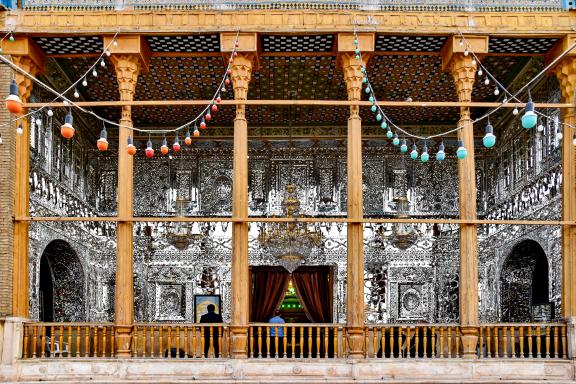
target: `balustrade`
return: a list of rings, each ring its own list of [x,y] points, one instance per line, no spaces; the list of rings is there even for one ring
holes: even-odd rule
[[[252,323],[249,328],[249,347],[248,356],[252,358],[289,358],[310,359],[347,357],[346,338],[344,326],[336,324],[286,324]]]
[[[106,323],[27,323],[24,325],[23,346],[23,358],[79,358],[83,357],[102,358],[115,356],[114,335],[114,325]]]
[[[478,353],[479,358],[553,358],[564,359],[568,358],[567,351],[567,335],[566,324],[560,323],[543,323],[533,324],[511,323],[504,323],[502,324],[484,324],[480,327]]]
[[[442,358],[461,357],[462,349],[460,339],[460,327],[456,325],[433,324],[411,325],[372,325],[366,327],[366,356],[370,358],[395,358],[399,359],[422,358]]]
[[[347,333],[345,325],[333,324],[284,324],[254,323],[249,325],[248,334],[249,338],[247,356],[254,359],[275,358],[319,359],[348,357]],[[185,324],[139,323],[132,326],[131,357],[136,358],[230,358],[230,330],[227,324]],[[462,358],[462,351],[460,325],[434,324],[388,324],[384,325],[366,325],[365,330],[366,357],[381,359],[423,359]],[[23,358],[104,358],[115,357],[115,326],[110,323],[24,323]],[[479,327],[477,354],[480,359],[525,359],[529,358],[568,359],[568,338],[566,323],[518,323],[484,324]]]

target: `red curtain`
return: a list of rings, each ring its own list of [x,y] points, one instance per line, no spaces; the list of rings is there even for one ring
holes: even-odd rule
[[[292,273],[292,278],[295,285],[298,297],[310,321],[317,323],[332,323],[332,288],[331,269],[327,266],[319,266],[317,267],[301,267]]]
[[[253,287],[252,292],[250,322],[268,322],[273,315],[275,310],[279,307],[285,295],[290,275],[284,268],[264,267],[252,267],[252,283]]]

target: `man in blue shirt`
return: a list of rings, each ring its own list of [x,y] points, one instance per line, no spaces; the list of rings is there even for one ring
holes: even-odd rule
[[[270,327],[271,344],[270,353],[270,357],[275,357],[276,353],[276,349],[278,352],[278,356],[281,357],[283,356],[283,340],[284,334],[282,326],[276,326],[276,324],[284,324],[285,320],[281,316],[281,310],[276,310],[273,317],[268,322],[275,325]],[[278,344],[277,349],[275,344],[276,336],[276,329],[278,329]]]

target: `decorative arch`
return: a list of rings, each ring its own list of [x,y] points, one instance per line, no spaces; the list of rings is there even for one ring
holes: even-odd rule
[[[536,240],[526,239],[517,243],[509,252],[504,261],[500,270],[500,296],[501,320],[508,322],[529,322],[533,320],[533,305],[549,304],[549,268],[548,261],[545,251]]]
[[[45,248],[40,258],[39,297],[39,319],[43,321],[54,321],[58,322],[71,321],[86,321],[85,275],[79,258],[76,252],[68,242],[58,239],[50,242]]]

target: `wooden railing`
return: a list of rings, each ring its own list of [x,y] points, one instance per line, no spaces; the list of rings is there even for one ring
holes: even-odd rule
[[[507,323],[503,324],[484,324],[480,326],[478,354],[480,358],[557,358],[564,359],[568,358],[567,347],[567,333],[566,324],[562,323],[544,323],[532,324]]]
[[[294,358],[305,359],[338,358],[346,357],[346,339],[343,325],[333,324],[284,324],[254,323],[249,326],[249,347],[248,356],[252,358]]]
[[[248,334],[249,338],[247,356],[251,358],[286,358],[309,359],[346,358],[348,354],[346,326],[338,324],[284,324],[254,323],[249,325]],[[133,325],[131,349],[133,358],[230,358],[230,330],[227,324],[180,324],[141,323]],[[460,325],[432,324],[412,324],[408,325],[366,325],[365,330],[366,357],[381,359],[408,359],[461,358],[463,353]],[[115,325],[110,323],[31,323],[24,323],[23,348],[22,358],[96,358],[115,357]],[[479,358],[490,359],[525,359],[529,358],[568,359],[568,339],[566,323],[549,323],[525,324],[518,323],[482,324],[479,329],[476,353]]]
[[[181,358],[229,358],[229,342],[230,338],[228,325],[219,324],[167,324],[150,323],[146,324],[135,324],[133,328],[132,347],[132,357]]]
[[[435,325],[431,324],[419,325],[373,325],[367,326],[365,330],[366,344],[366,357],[373,358],[394,358],[398,359],[402,358],[406,359],[415,358],[441,358],[460,357],[462,349],[460,339],[460,327],[457,325]]]
[[[115,357],[115,352],[114,325],[109,323],[25,323],[24,327],[23,358],[60,358],[83,357]]]

